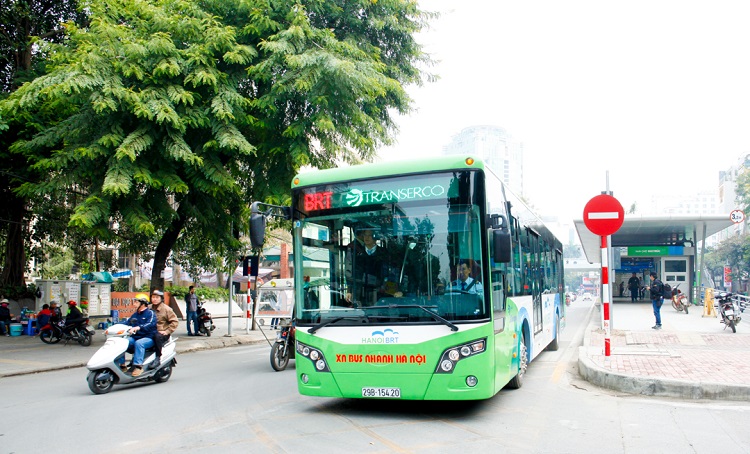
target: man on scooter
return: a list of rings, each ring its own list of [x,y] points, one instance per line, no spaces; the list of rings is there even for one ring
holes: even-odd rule
[[[171,335],[177,328],[179,323],[176,314],[168,305],[163,303],[163,292],[157,289],[152,291],[151,301],[156,320],[156,329],[154,335],[155,353],[156,357],[150,367],[158,367],[160,363],[162,350],[163,345],[167,342]]]
[[[153,338],[156,332],[156,317],[153,311],[149,307],[150,302],[145,294],[137,294],[135,300],[140,304],[135,313],[129,318],[127,324],[132,327],[128,331],[132,334],[128,339],[129,343],[128,352],[134,352],[132,360],[132,370],[131,375],[138,378],[143,372],[143,363],[146,349],[154,346],[154,342]],[[126,373],[129,369],[124,363],[124,356],[118,360],[121,369]]]
[[[75,301],[71,300],[67,302],[69,310],[65,318],[65,326],[63,332],[68,333],[84,318],[81,311],[79,310]]]

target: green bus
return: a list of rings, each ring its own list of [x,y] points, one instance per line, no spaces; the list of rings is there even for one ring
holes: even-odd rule
[[[426,400],[473,400],[490,398],[504,387],[520,388],[528,364],[545,349],[556,350],[565,321],[562,245],[540,219],[480,160],[458,155],[421,160],[379,163],[301,173],[292,180],[292,207],[278,207],[257,202],[252,205],[251,237],[254,247],[262,246],[267,215],[283,216],[293,221],[293,264],[295,284],[296,349],[295,354],[298,389],[302,395],[335,397]]]

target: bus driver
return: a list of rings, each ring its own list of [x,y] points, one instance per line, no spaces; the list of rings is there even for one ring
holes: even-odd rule
[[[470,294],[483,294],[483,288],[481,283],[470,276],[471,272],[471,267],[468,261],[464,260],[460,260],[457,270],[457,279],[452,284],[452,290]]]

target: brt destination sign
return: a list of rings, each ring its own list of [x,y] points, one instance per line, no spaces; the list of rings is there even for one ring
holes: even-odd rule
[[[441,175],[420,179],[411,178],[407,179],[386,179],[375,182],[363,182],[341,183],[304,189],[302,190],[304,207],[305,211],[309,212],[340,208],[353,208],[374,205],[412,201],[444,199],[455,196],[455,184],[451,184],[451,179]]]
[[[618,200],[612,196],[607,194],[601,194],[592,198],[584,207],[583,218],[586,227],[593,233],[600,236],[606,236],[614,234],[622,225],[624,221],[624,209]]]

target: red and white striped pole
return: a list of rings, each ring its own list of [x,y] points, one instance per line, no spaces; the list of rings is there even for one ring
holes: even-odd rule
[[[594,197],[584,206],[584,222],[587,228],[594,234],[600,236],[601,240],[602,288],[603,326],[605,334],[605,356],[610,356],[610,301],[611,303],[609,276],[609,260],[608,247],[610,235],[615,234],[624,222],[624,210],[620,202],[609,193],[609,186],[607,182],[607,192]]]
[[[602,281],[602,296],[603,318],[603,326],[605,339],[604,348],[605,356],[610,356],[610,347],[611,343],[610,332],[610,298],[609,271],[609,260],[607,236],[601,236],[601,257],[602,271],[601,275]]]

